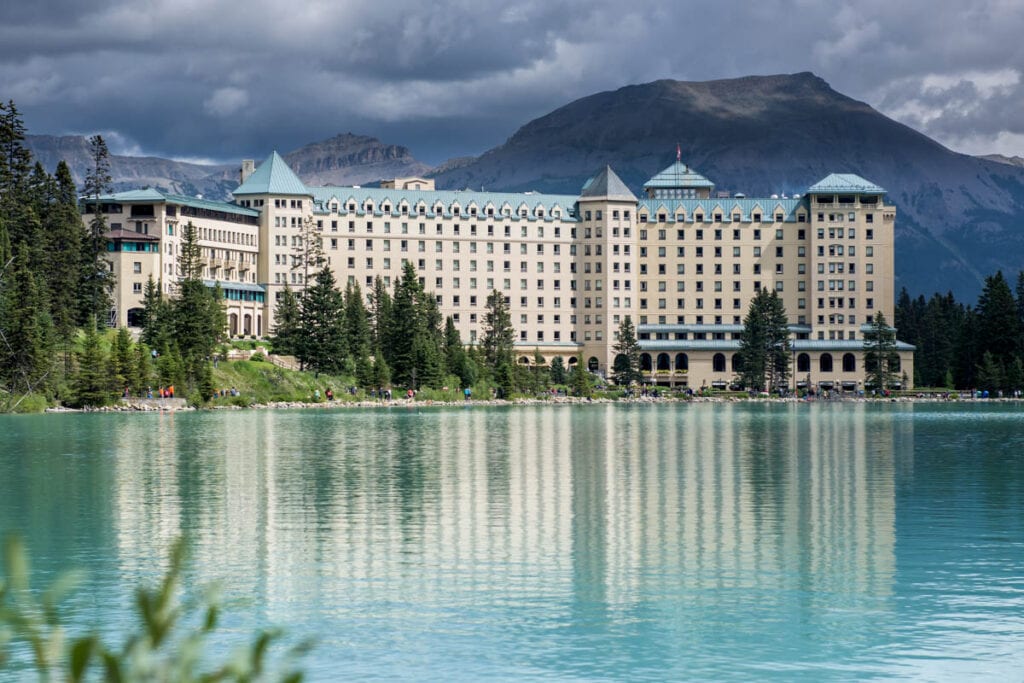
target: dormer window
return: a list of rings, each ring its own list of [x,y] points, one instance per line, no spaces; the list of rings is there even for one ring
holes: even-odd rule
[[[390,213],[390,205],[386,205],[386,204],[382,206],[382,212],[385,213]]]

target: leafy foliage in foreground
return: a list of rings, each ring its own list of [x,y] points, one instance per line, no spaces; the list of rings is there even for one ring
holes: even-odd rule
[[[179,682],[252,681],[278,680],[287,683],[298,683],[304,676],[290,664],[308,649],[308,642],[294,647],[286,655],[283,667],[279,671],[268,668],[268,650],[280,636],[280,631],[261,631],[256,634],[249,646],[231,656],[224,663],[210,664],[203,647],[218,625],[220,606],[210,593],[194,606],[182,602],[179,596],[185,561],[185,544],[179,540],[172,548],[168,570],[157,588],[139,587],[135,593],[139,622],[120,647],[109,646],[96,632],[77,636],[66,632],[59,604],[81,580],[81,573],[65,573],[37,597],[30,587],[28,554],[19,538],[9,538],[4,547],[4,577],[0,579],[0,678],[9,666],[7,647],[11,641],[23,641],[30,647],[34,667],[42,681],[65,680],[75,683],[102,676],[103,680],[129,683],[139,681]]]

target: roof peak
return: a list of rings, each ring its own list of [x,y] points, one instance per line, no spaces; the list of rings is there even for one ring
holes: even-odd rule
[[[275,149],[232,194],[236,196],[245,195],[295,195],[310,196],[311,192],[292,170],[284,159]]]
[[[597,198],[620,199],[631,201],[637,201],[636,197],[614,171],[610,165],[606,165],[603,169],[585,183],[580,194],[580,198]]]
[[[701,188],[714,189],[714,183],[682,162],[677,153],[677,160],[650,179],[644,184],[644,188]]]

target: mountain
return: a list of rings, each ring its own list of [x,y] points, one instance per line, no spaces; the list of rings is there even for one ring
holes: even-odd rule
[[[111,155],[110,168],[115,190],[122,190],[149,187],[169,192],[188,195],[200,195],[215,199],[227,198],[238,183],[238,165],[208,165],[169,160],[156,157],[144,157]],[[68,163],[76,183],[80,186],[91,164],[90,146],[86,137],[79,136],[28,135],[26,139],[26,145],[40,163],[52,173],[61,159]]]
[[[960,297],[972,299],[980,289],[982,278],[1000,268],[1013,277],[1024,265],[1024,168],[952,152],[933,140],[832,89],[823,79],[808,73],[698,82],[662,80],[583,97],[524,125],[502,145],[469,162],[440,168],[435,175],[438,187],[577,192],[588,177],[607,163],[638,193],[642,183],[674,160],[677,142],[683,150],[683,160],[716,183],[719,189],[751,196],[799,192],[831,172],[854,172],[886,188],[897,207],[897,284],[916,294],[952,290]]]
[[[1007,156],[1000,154],[991,154],[987,155],[982,155],[978,158],[1014,166],[1024,167],[1024,158],[1017,156]]]
[[[383,143],[375,138],[347,133],[319,142],[308,144],[283,156],[302,180],[309,185],[362,184],[389,178],[423,175],[432,168],[416,160],[405,147]],[[159,158],[111,155],[111,173],[115,190],[151,187],[169,192],[190,195],[201,195],[207,198],[229,200],[231,191],[238,185],[240,163],[212,165],[176,161]],[[29,135],[25,142],[36,159],[52,173],[61,159],[68,162],[76,182],[81,185],[91,163],[88,139],[82,136],[67,136]]]
[[[388,178],[421,176],[432,168],[416,160],[406,147],[382,143],[376,138],[346,133],[320,142],[312,143],[284,155],[286,162],[307,185],[345,185],[362,184]]]

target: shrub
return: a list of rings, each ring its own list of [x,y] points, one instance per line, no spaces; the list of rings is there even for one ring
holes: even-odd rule
[[[268,648],[282,634],[276,630],[258,632],[248,647],[219,664],[209,664],[213,660],[204,654],[204,645],[217,626],[221,607],[210,590],[198,602],[184,601],[178,596],[185,559],[185,544],[180,539],[172,546],[168,571],[156,588],[139,587],[135,593],[139,622],[120,648],[108,647],[99,634],[105,629],[93,628],[88,635],[75,636],[64,631],[59,605],[81,580],[81,573],[65,573],[37,598],[29,584],[29,566],[27,553],[20,539],[10,537],[4,547],[4,579],[0,579],[0,673],[6,666],[6,644],[11,640],[21,640],[29,645],[40,680],[66,680],[74,683],[101,678],[110,681],[234,681],[277,680],[287,683],[302,681],[302,673],[292,663],[310,647],[308,641],[291,648],[276,673],[267,672]]]

